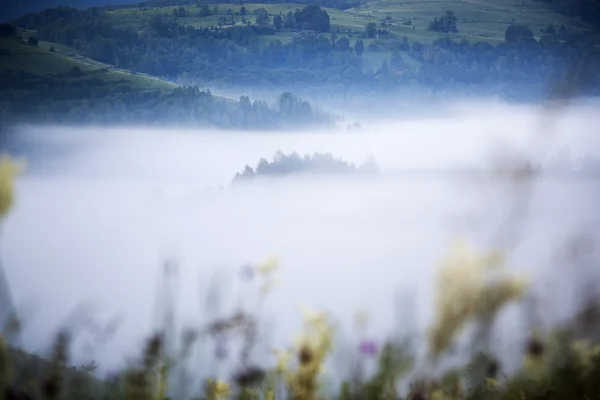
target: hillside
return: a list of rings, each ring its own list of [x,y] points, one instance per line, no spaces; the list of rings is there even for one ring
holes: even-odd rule
[[[465,39],[471,41],[486,41],[495,44],[503,42],[506,28],[512,24],[528,25],[539,38],[542,29],[549,25],[560,26],[579,31],[592,31],[592,26],[578,18],[572,18],[557,12],[547,3],[531,0],[522,1],[512,0],[501,0],[492,2],[488,0],[413,0],[409,1],[377,0],[344,10],[324,7],[331,19],[330,31],[334,33],[349,33],[356,37],[365,30],[365,26],[371,22],[399,37],[406,36],[410,41],[431,42],[440,38]],[[304,4],[292,3],[265,4],[261,3],[243,3],[247,16],[240,15],[241,3],[227,3],[210,5],[210,15],[202,16],[201,10],[203,3],[180,6],[153,6],[109,7],[106,16],[112,25],[124,27],[131,27],[139,31],[148,25],[152,18],[158,16],[171,16],[182,7],[184,11],[177,19],[179,24],[196,28],[207,28],[213,26],[241,26],[248,20],[254,22],[254,12],[261,7],[269,13],[271,20],[277,15],[283,15],[302,8]],[[459,33],[451,34],[429,31],[428,26],[433,19],[441,16],[448,8],[456,14]],[[288,42],[294,36],[286,29],[274,33],[272,38]]]
[[[5,1],[0,9],[0,21],[7,21],[21,16],[27,13],[38,12],[48,8],[52,8],[60,6],[67,6],[84,9],[85,8],[109,5],[122,4],[131,4],[141,2],[138,0],[13,0],[13,1]]]
[[[146,91],[171,91],[180,85],[144,74],[133,73],[127,70],[121,69],[84,57],[76,50],[69,47],[55,43],[41,41],[35,46],[28,45],[23,39],[0,37],[0,58],[4,72],[17,74],[21,71],[40,77],[60,77],[71,84],[88,81],[91,79],[98,80],[106,87],[110,87],[117,91],[126,88],[133,88]]]
[[[363,59],[367,68],[378,69],[384,61],[391,63],[391,51],[399,40],[404,40],[404,48],[399,49],[406,69],[414,71],[420,68],[421,62],[410,54],[406,46],[411,46],[415,43],[429,43],[448,38],[455,41],[485,42],[495,45],[505,42],[505,33],[508,27],[515,24],[528,26],[538,40],[547,26],[560,27],[572,32],[591,35],[594,27],[578,18],[572,18],[558,12],[548,3],[537,1],[502,0],[493,2],[486,0],[456,0],[450,1],[430,0],[402,1],[376,0],[348,9],[323,8],[331,18],[328,33],[333,37],[348,36],[350,49],[360,40],[364,43]],[[166,6],[161,2],[155,1],[148,5],[125,7],[108,7],[103,17],[109,25],[125,29],[132,29],[143,35],[156,18],[173,18],[179,26],[200,29],[224,29],[247,26],[256,23],[255,13],[265,9],[268,14],[268,25],[274,24],[276,17],[281,16],[284,20],[286,15],[304,7],[298,3],[277,3],[273,4],[253,3],[222,3],[206,6],[202,3],[190,5]],[[451,9],[456,15],[458,33],[431,31],[428,26],[434,19],[442,16],[446,9]],[[264,46],[272,42],[290,43],[298,34],[297,29],[289,29],[284,23],[281,29],[261,35],[259,42]],[[375,34],[367,33],[369,24],[375,24]]]
[[[57,43],[40,41],[34,38],[34,32],[24,31],[18,36],[0,36],[0,61],[3,67],[0,74],[0,129],[16,123],[92,123],[115,124],[129,123],[140,124],[185,124],[242,129],[266,129],[279,128],[288,124],[304,126],[316,123],[330,123],[329,116],[313,110],[311,106],[290,94],[284,97],[287,102],[297,106],[291,111],[279,104],[272,105],[241,96],[240,100],[212,94],[209,90],[203,91],[197,87],[185,86],[142,73],[120,68],[84,57],[78,50]]]
[[[443,11],[450,9],[456,14],[459,33],[455,34],[444,34],[454,39],[465,39],[471,41],[486,41],[496,44],[503,41],[506,29],[512,24],[528,25],[539,39],[541,29],[553,24],[556,27],[563,26],[577,30],[591,30],[591,25],[584,23],[577,18],[571,18],[554,10],[549,3],[532,0],[499,0],[495,1],[485,0],[455,0],[451,1],[435,0],[414,0],[408,1],[378,0],[346,11],[350,14],[363,16],[370,21],[379,23],[386,22],[386,28],[397,34],[406,36],[410,39],[424,41],[430,41],[443,37],[440,33],[427,30],[429,24],[435,17],[439,17]],[[414,28],[402,24],[410,19]]]
[[[243,97],[235,100],[216,96],[200,87],[220,88],[241,94],[253,88],[265,88],[282,93],[311,89],[314,96],[378,95],[421,91],[459,96],[496,96],[519,101],[538,101],[562,86],[583,95],[600,94],[600,53],[594,27],[576,18],[568,18],[542,2],[502,0],[489,5],[483,0],[445,2],[452,10],[443,10],[438,0],[404,1],[381,0],[343,10],[295,3],[193,4],[174,6],[161,2],[82,9],[60,7],[21,17],[10,24],[2,24],[2,86],[3,121],[15,118],[38,122],[188,124],[243,129],[297,128],[332,120],[297,97],[282,96],[275,106]]]

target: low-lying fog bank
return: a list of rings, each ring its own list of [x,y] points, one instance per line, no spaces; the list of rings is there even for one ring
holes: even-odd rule
[[[281,258],[280,282],[267,301],[265,316],[275,322],[272,345],[283,346],[299,326],[298,303],[327,308],[348,322],[354,311],[362,307],[371,311],[373,336],[382,337],[392,326],[394,319],[392,303],[396,289],[410,288],[417,294],[417,330],[424,330],[432,315],[432,278],[452,239],[461,234],[486,247],[508,212],[515,192],[499,183],[396,177],[391,171],[406,168],[449,168],[458,165],[488,166],[499,145],[550,162],[568,149],[572,162],[584,156],[599,157],[598,119],[592,106],[569,107],[552,126],[557,136],[548,135],[548,153],[540,154],[530,135],[542,125],[540,109],[499,105],[484,107],[465,103],[436,118],[386,121],[368,126],[367,132],[253,133],[160,130],[143,128],[113,129],[37,128],[20,132],[33,149],[35,169],[18,180],[16,206],[2,225],[1,256],[17,304],[35,310],[35,318],[25,321],[24,343],[30,348],[42,349],[60,320],[82,300],[92,301],[103,316],[122,315],[123,323],[109,350],[84,351],[85,341],[80,343],[78,359],[95,358],[106,372],[125,354],[137,354],[132,342],[147,335],[153,317],[160,264],[169,257],[178,260],[180,281],[177,295],[181,321],[201,321],[199,284],[205,288],[214,268],[230,268],[233,280],[239,283],[238,270],[244,263],[261,261],[274,254]],[[600,182],[588,179],[576,181],[541,180],[531,198],[531,207],[523,226],[523,240],[509,259],[511,268],[552,279],[562,303],[554,306],[557,317],[566,315],[573,304],[570,285],[580,273],[555,267],[556,256],[570,235],[583,229],[597,234],[600,221],[597,211]],[[356,164],[373,155],[383,174],[374,180],[322,177],[312,179],[291,177],[277,183],[260,183],[230,187],[231,178],[247,164],[254,166],[262,156],[269,160],[277,150],[301,153],[328,152]],[[509,318],[503,326],[507,333],[520,331],[518,320]],[[69,146],[69,151],[45,153],[51,144],[55,150]],[[222,185],[220,191],[204,189]]]

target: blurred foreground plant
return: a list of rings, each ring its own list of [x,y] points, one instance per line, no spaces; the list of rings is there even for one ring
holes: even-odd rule
[[[3,154],[0,158],[0,217],[4,216],[11,208],[14,202],[14,183],[15,177],[23,171],[25,167],[24,163],[15,161],[9,156]]]
[[[557,329],[549,334],[532,337],[524,351],[523,367],[514,376],[501,378],[501,367],[492,354],[476,353],[467,366],[449,369],[436,379],[433,371],[424,370],[413,379],[408,395],[410,399],[452,400],[465,399],[593,399],[600,395],[600,344],[592,338],[574,338],[567,329]],[[0,381],[7,399],[82,399],[165,400],[169,363],[165,363],[163,333],[157,333],[149,339],[140,360],[122,374],[117,385],[99,381],[83,368],[76,369],[79,382],[102,382],[98,385],[75,385],[76,380],[66,378],[74,373],[67,364],[70,334],[60,333],[49,362],[38,359],[38,365],[44,365],[44,369],[33,374],[38,383],[32,387],[24,381],[23,363],[15,362],[15,352],[4,343],[0,352]],[[231,379],[231,383],[214,377],[206,380],[202,392],[202,399],[213,400],[235,397],[242,399],[258,398],[273,399],[312,400],[328,397],[321,389],[325,362],[334,349],[334,324],[330,315],[303,307],[301,311],[304,322],[302,331],[289,350],[276,351],[276,363],[272,372],[247,363],[247,353],[240,358],[242,368]],[[487,320],[487,316],[494,315],[506,304],[522,295],[526,285],[523,280],[512,278],[502,271],[503,257],[496,252],[475,256],[465,243],[455,245],[453,256],[444,262],[439,270],[438,287],[437,317],[430,331],[430,351],[437,356],[443,355],[448,349],[451,340],[468,321]],[[375,368],[369,377],[350,376],[340,385],[340,391],[333,397],[342,400],[376,399],[395,400],[403,397],[398,383],[413,370],[416,361],[413,342],[392,336],[380,345],[374,340],[360,339],[358,351],[363,361],[376,358]],[[241,311],[232,316],[211,322],[203,330],[186,334],[190,343],[202,336],[239,330],[247,342],[247,326],[253,318]],[[274,259],[255,269],[268,280],[279,264]],[[367,316],[363,314],[359,319],[364,326]],[[600,320],[591,321],[586,322],[600,325]],[[481,375],[486,379],[471,379]],[[98,365],[90,364],[92,371]],[[243,345],[241,352],[248,352]],[[257,334],[255,325],[251,331]]]
[[[435,321],[429,333],[429,343],[431,355],[435,358],[441,355],[450,345],[452,341],[462,328],[466,326],[468,322],[474,321],[489,325],[500,309],[509,302],[522,297],[527,283],[522,279],[516,279],[503,271],[504,256],[498,252],[479,255],[474,253],[466,241],[458,241],[454,243],[452,255],[443,261],[437,277],[435,310],[436,316]]]

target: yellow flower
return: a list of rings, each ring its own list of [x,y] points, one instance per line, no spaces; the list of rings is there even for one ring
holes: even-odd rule
[[[0,157],[0,217],[5,215],[13,205],[14,201],[14,178],[24,170],[24,164],[12,161],[10,157],[4,155]]]
[[[279,259],[273,256],[257,266],[257,271],[263,275],[269,275],[271,274],[277,270],[279,266]]]
[[[160,369],[158,373],[158,389],[157,389],[155,398],[158,400],[161,400],[165,398],[165,394],[167,390],[168,384],[168,377],[169,369],[167,365],[163,365]]]
[[[440,267],[437,278],[436,307],[436,321],[429,334],[429,342],[432,355],[437,356],[447,349],[456,334],[471,320],[484,317],[491,317],[507,302],[519,297],[523,292],[526,285],[524,281],[509,277],[505,274],[496,274],[495,279],[489,279],[488,272],[493,271],[498,272],[503,264],[504,258],[500,252],[492,252],[481,255],[476,254],[465,240],[454,241],[452,255],[443,261]]]
[[[324,362],[332,347],[333,332],[333,328],[325,313],[316,312],[311,310],[306,307],[300,306],[304,319],[304,328],[302,334],[294,340],[293,352],[297,357],[297,367],[295,371],[286,371],[286,377],[289,385],[293,393],[292,399],[297,400],[312,400],[316,398],[316,394],[320,385],[319,381],[319,377],[324,371]]]
[[[303,317],[304,325],[316,328],[321,327],[325,325],[327,321],[327,314],[323,312],[319,312],[315,311],[304,305],[299,305],[300,311]]]
[[[595,345],[589,340],[577,340],[572,343],[571,347],[577,358],[581,366],[586,370],[593,366],[593,361],[596,357],[600,357],[600,345]]]
[[[290,362],[292,358],[292,354],[290,351],[286,350],[274,350],[274,353],[277,361],[276,362],[276,371],[279,373],[283,373],[287,371],[289,367]]]
[[[545,368],[546,366],[545,361],[545,357],[536,357],[529,355],[525,355],[523,361],[524,366],[524,370],[532,377],[540,378],[545,372]]]
[[[231,391],[229,384],[221,380],[209,380],[207,387],[207,397],[212,400],[217,400],[226,397],[230,395]]]
[[[275,400],[275,393],[273,389],[267,389],[265,392],[265,397],[264,395],[265,400]]]
[[[486,378],[486,382],[488,389],[492,390],[496,389],[500,387],[500,382],[496,379],[490,378]]]
[[[260,291],[263,296],[269,293],[274,287],[278,285],[279,280],[275,278],[271,278],[263,283],[261,286]]]
[[[448,395],[445,391],[438,389],[434,390],[432,390],[430,394],[430,400],[452,400],[452,397]]]

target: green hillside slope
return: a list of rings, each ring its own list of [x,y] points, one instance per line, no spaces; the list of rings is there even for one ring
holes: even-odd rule
[[[572,18],[557,12],[547,3],[529,0],[525,1],[505,0],[492,1],[484,0],[414,0],[408,1],[378,0],[353,8],[345,10],[325,8],[331,19],[331,31],[335,33],[362,33],[368,23],[372,22],[400,37],[405,36],[414,41],[429,42],[445,37],[482,41],[488,41],[494,44],[503,41],[506,28],[512,24],[528,25],[538,36],[541,30],[549,25],[562,26],[579,31],[589,31],[593,27],[578,18]],[[173,16],[180,7],[186,11],[176,18],[179,24],[196,28],[204,28],[236,25],[241,26],[249,21],[255,23],[254,11],[263,7],[272,17],[286,14],[302,8],[303,4],[287,3],[275,4],[243,3],[247,15],[240,14],[242,6],[238,3],[210,5],[211,15],[203,16],[201,12],[203,3],[199,4],[179,6],[129,6],[110,9],[106,14],[110,23],[116,26],[133,28],[141,32],[148,26],[152,18],[159,16]],[[428,27],[433,19],[442,15],[447,10],[452,10],[457,16],[458,34],[448,34],[429,31]],[[272,38],[287,40],[292,36],[286,30],[274,34]]]
[[[291,111],[278,104],[272,106],[263,101],[251,101],[246,96],[239,100],[224,96],[214,95],[209,91],[203,91],[196,87],[187,87],[152,76],[114,67],[85,57],[72,48],[55,43],[31,41],[27,42],[20,37],[0,37],[0,88],[0,130],[15,123],[38,123],[163,124],[206,126],[241,129],[268,129],[286,126],[304,126],[316,123],[331,123],[330,117],[313,109],[309,104],[289,94],[281,98],[295,106]],[[33,38],[30,32],[25,32],[23,37]]]
[[[76,50],[63,45],[47,42],[41,42],[36,46],[28,45],[24,40],[17,38],[0,38],[0,59],[2,67],[4,73],[11,71],[15,73],[23,72],[41,77],[59,77],[71,82],[85,81],[93,78],[101,81],[102,85],[113,87],[117,90],[121,87],[130,87],[142,90],[151,90],[170,91],[180,86],[148,75],[133,73],[129,71],[115,68],[103,63],[81,56]]]

